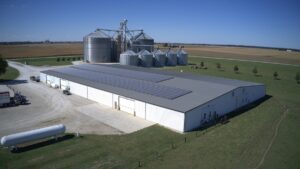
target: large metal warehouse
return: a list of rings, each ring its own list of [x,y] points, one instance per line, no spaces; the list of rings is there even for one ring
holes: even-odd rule
[[[137,117],[154,122],[171,129],[182,132],[189,131],[199,127],[205,123],[257,100],[265,96],[265,86],[262,84],[200,75],[192,75],[192,74],[158,70],[132,66],[116,65],[84,64],[43,71],[40,74],[41,81],[51,86],[55,86],[61,89],[69,88],[71,93],[98,102],[102,104],[131,114]]]

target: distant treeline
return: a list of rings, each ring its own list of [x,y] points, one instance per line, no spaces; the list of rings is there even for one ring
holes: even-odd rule
[[[187,45],[190,46],[203,46],[212,47],[216,46],[225,47],[237,47],[254,48],[269,49],[273,49],[283,51],[295,51],[300,52],[300,49],[286,48],[269,47],[259,46],[238,45],[226,44],[211,44],[193,43],[156,43],[154,44],[159,45],[165,47],[177,48],[178,47]],[[47,40],[45,41],[27,41],[9,42],[0,42],[0,45],[15,45],[32,44],[80,44],[84,42],[82,41],[51,41]]]
[[[209,44],[193,43],[156,43],[156,45],[159,45],[165,47],[178,47],[187,45],[190,46],[199,46],[216,47],[216,46],[223,47],[237,47],[252,48],[269,49],[273,49],[283,51],[295,51],[300,52],[300,49],[288,48],[269,47],[261,46],[257,46],[241,45],[224,44]]]
[[[16,42],[0,42],[0,45],[16,45],[31,44],[79,44],[84,42],[81,41],[20,41]]]

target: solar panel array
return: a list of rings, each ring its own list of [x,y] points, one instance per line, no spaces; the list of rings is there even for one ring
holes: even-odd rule
[[[84,65],[74,66],[71,67],[78,69],[91,71],[103,73],[112,75],[130,78],[134,79],[147,81],[154,82],[159,82],[173,78],[172,76],[162,75],[151,73],[134,71],[130,70],[115,68],[107,66],[98,65],[92,64],[82,64]]]
[[[174,99],[184,95],[190,93],[191,91],[163,85],[151,82],[123,77],[114,75],[107,73],[98,72],[85,70],[81,69],[77,69],[72,67],[63,68],[45,71],[44,73],[62,78],[86,85],[92,84],[97,85],[97,88],[101,89],[101,85],[106,85],[110,86],[129,90],[145,94],[147,94],[167,99]]]

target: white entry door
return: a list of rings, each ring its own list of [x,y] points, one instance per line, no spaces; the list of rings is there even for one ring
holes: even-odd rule
[[[135,108],[134,100],[128,99],[129,98],[120,97],[119,99],[120,110],[134,115],[134,106]]]
[[[64,90],[68,88],[69,88],[69,84],[67,80],[61,79],[61,89]]]

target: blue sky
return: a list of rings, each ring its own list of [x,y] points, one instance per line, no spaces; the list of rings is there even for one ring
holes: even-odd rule
[[[87,0],[0,0],[0,41],[39,41],[48,39],[52,41],[65,41],[82,40],[83,36],[93,31],[98,27],[105,28],[118,28],[120,20],[128,18],[128,27],[132,29],[143,29],[158,42],[175,42],[198,43],[251,45],[278,47],[296,48],[300,49],[300,1],[294,0],[234,0],[195,0],[173,1],[169,0],[165,1],[161,0],[132,0],[128,1],[114,0],[97,1]]]

